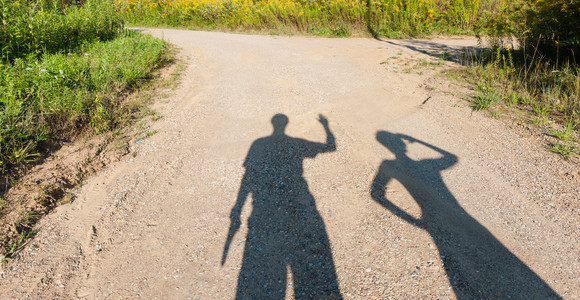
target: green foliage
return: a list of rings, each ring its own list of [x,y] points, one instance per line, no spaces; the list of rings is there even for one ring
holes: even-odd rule
[[[478,93],[474,97],[472,104],[473,110],[483,110],[488,108],[500,102],[501,96],[498,90],[493,88],[488,85],[478,85],[477,87]]]
[[[18,164],[38,157],[44,142],[50,140],[57,143],[62,139],[73,137],[80,132],[98,133],[113,129],[120,123],[123,118],[133,112],[131,107],[122,103],[123,95],[140,84],[162,60],[166,46],[165,42],[152,37],[123,29],[123,23],[109,1],[88,1],[81,7],[70,7],[67,3],[77,1],[61,0],[57,1],[47,0],[33,2],[0,0],[2,23],[0,30],[1,55],[0,60],[0,174]],[[8,236],[0,240],[0,260],[4,263],[11,258],[23,243],[35,233],[32,228],[40,216],[36,211],[23,212],[15,227],[19,235]],[[42,191],[47,200],[52,197],[52,191],[47,189]],[[0,210],[5,210],[7,203],[0,199]]]
[[[165,42],[146,35],[124,29],[122,20],[110,1],[85,0],[82,7],[70,6],[75,0],[0,0],[0,174],[20,163],[39,157],[45,141],[58,142],[62,139],[73,137],[80,132],[99,133],[113,129],[136,108],[122,103],[125,94],[150,76],[151,71],[162,61],[166,46]],[[0,238],[0,260],[4,263],[14,255],[25,241],[35,234],[33,226],[41,215],[35,211],[23,212],[15,225],[17,233]],[[48,206],[54,198],[53,190],[48,187],[43,192],[41,203]],[[3,214],[8,205],[5,200],[0,199],[0,210]]]
[[[466,78],[476,86],[476,91],[471,106],[476,110],[482,110],[498,104],[503,104],[507,107],[521,108],[526,114],[530,121],[538,125],[552,124],[561,129],[545,128],[546,133],[569,143],[565,144],[556,144],[552,147],[552,151],[568,155],[576,152],[574,144],[579,142],[580,118],[580,67],[569,63],[556,65],[553,60],[537,57],[533,60],[523,53],[523,49],[514,50],[507,47],[481,53],[472,59],[472,64],[469,68],[453,71],[461,73],[459,77]]]
[[[538,50],[549,57],[554,57],[558,60],[573,61],[578,62],[579,58],[575,56],[580,54],[580,0],[532,0],[525,12],[526,29],[522,37],[525,46],[531,49],[537,44]]]
[[[518,40],[522,50],[527,57],[532,60],[539,57],[550,60],[552,64],[568,63],[575,64],[579,61],[578,54],[580,50],[580,0],[513,0],[510,4],[505,6],[498,12],[492,15],[480,30],[489,36],[494,47],[505,47],[505,41],[514,38]]]
[[[258,1],[230,0],[217,1],[211,0],[117,0],[119,9],[131,24],[161,26],[182,26],[207,29],[296,31],[312,33],[318,35],[345,36],[353,32],[369,30],[373,36],[401,37],[426,35],[434,32],[453,33],[470,33],[492,16],[491,12],[499,11],[502,1],[512,2],[516,0],[317,0],[313,1],[293,0],[262,0]]]
[[[554,142],[550,148],[550,150],[553,152],[561,154],[565,156],[576,155],[580,154],[580,149],[576,148],[572,143],[568,143],[556,142],[555,144]]]
[[[15,239],[6,245],[5,253],[2,255],[0,255],[0,263],[5,266],[13,257],[21,246],[29,239],[33,237],[38,233],[34,230],[22,230]],[[3,243],[7,243],[4,240]]]
[[[572,120],[570,120],[564,124],[563,128],[559,130],[557,129],[552,129],[548,131],[549,134],[559,139],[564,141],[568,141],[573,133],[574,129],[576,126]]]
[[[118,121],[117,116],[122,108],[118,96],[147,76],[160,59],[165,49],[165,43],[152,37],[133,33],[127,33],[113,40],[80,45],[76,52],[68,53],[45,54],[39,59],[29,58],[17,58],[13,62],[0,66],[0,145],[0,160],[2,168],[35,158],[39,144],[46,140],[70,136],[84,128],[90,128],[98,133],[115,127]]]
[[[108,40],[118,36],[123,30],[123,23],[118,12],[115,11],[113,5],[107,1],[87,1],[82,8],[74,6],[61,6],[58,1],[33,2],[21,0],[0,0],[0,60],[13,60],[17,58],[33,58],[44,54],[62,51],[71,51],[86,43]]]

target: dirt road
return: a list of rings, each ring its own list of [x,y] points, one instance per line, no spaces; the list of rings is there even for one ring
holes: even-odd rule
[[[382,41],[364,38],[340,39],[240,35],[172,30],[150,30],[178,46],[187,65],[180,88],[168,99],[159,99],[155,107],[164,117],[151,125],[156,134],[131,146],[133,154],[89,179],[78,191],[75,201],[57,209],[38,223],[39,234],[21,251],[17,259],[0,273],[0,298],[65,299],[87,298],[230,299],[292,298],[337,299],[472,299],[476,298],[549,299],[580,297],[579,211],[580,175],[576,166],[545,150],[522,126],[473,113],[461,96],[461,87],[435,75],[454,63],[439,64],[435,53],[452,52],[475,41]]]

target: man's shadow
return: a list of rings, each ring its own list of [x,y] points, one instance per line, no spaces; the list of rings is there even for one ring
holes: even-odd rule
[[[326,132],[326,143],[317,143],[287,136],[284,132],[289,119],[283,114],[277,114],[272,119],[274,130],[272,135],[257,140],[252,144],[244,163],[245,171],[239,191],[236,203],[231,212],[231,224],[222,259],[223,266],[233,237],[239,228],[242,207],[250,194],[252,195],[252,211],[248,221],[248,233],[246,239],[242,265],[238,279],[236,299],[283,299],[286,293],[288,271],[292,274],[294,295],[296,299],[337,299],[341,298],[329,241],[323,221],[316,207],[315,201],[303,176],[303,162],[305,158],[312,158],[321,153],[335,151],[335,139],[329,128],[327,119],[321,116],[319,120]]]
[[[483,226],[463,209],[446,186],[441,175],[442,171],[454,165],[458,160],[456,156],[444,150],[409,136],[380,131],[375,138],[395,155],[396,159],[383,161],[371,186],[371,195],[374,200],[400,218],[413,225],[426,231],[430,234],[437,246],[450,282],[458,299],[503,299],[507,298],[528,299],[556,299],[560,298],[544,281],[505,247]],[[387,184],[393,179],[399,181],[415,200],[421,210],[421,218],[415,218],[404,211],[392,202],[386,188]],[[418,143],[439,153],[444,157],[436,159],[413,160],[407,156],[405,140],[410,143]]]

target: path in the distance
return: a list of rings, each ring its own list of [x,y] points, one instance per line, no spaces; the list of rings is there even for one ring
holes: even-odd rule
[[[164,117],[152,125],[157,134],[134,145],[135,157],[127,158],[88,180],[73,203],[59,208],[40,222],[38,235],[0,276],[0,298],[86,298],[233,299],[295,298],[316,299],[516,298],[579,298],[580,274],[578,262],[578,181],[570,164],[536,146],[532,141],[506,129],[504,123],[475,114],[440,81],[425,88],[428,75],[413,69],[434,66],[415,62],[434,60],[428,53],[438,47],[438,42],[260,36],[169,30],[145,30],[178,46],[187,66],[179,89],[171,96],[157,101],[156,108]],[[447,41],[458,45],[466,41]]]

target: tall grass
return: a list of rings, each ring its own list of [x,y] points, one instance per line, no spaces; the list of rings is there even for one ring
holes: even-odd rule
[[[303,32],[320,33],[328,35],[345,35],[353,31],[366,32],[367,28],[380,35],[397,37],[425,35],[433,32],[458,33],[472,33],[481,29],[493,13],[513,0],[318,0],[312,1],[298,0],[121,0],[115,0],[124,17],[132,24],[155,26],[180,26],[209,29],[254,30],[288,29]]]
[[[440,0],[381,0],[372,2],[370,24],[378,34],[393,37],[414,36],[434,33],[467,34],[472,34],[485,29],[485,25],[493,14],[498,11],[501,6],[512,2],[508,0],[452,0],[448,1]]]
[[[163,42],[150,37],[132,34],[106,42],[97,42],[82,47],[75,54],[63,53],[45,55],[42,59],[33,61],[21,59],[0,68],[0,101],[1,105],[0,118],[0,142],[2,146],[0,153],[0,165],[14,164],[36,156],[37,144],[50,137],[65,137],[77,132],[87,125],[97,132],[108,130],[114,126],[119,107],[117,96],[127,87],[133,85],[139,80],[146,77],[163,53],[165,46]]]
[[[149,77],[151,72],[163,59],[166,46],[165,42],[123,28],[123,20],[109,0],[88,0],[80,7],[73,5],[77,1],[63,0],[0,0],[0,175],[3,180],[13,174],[14,167],[26,161],[36,159],[49,143],[53,145],[82,133],[101,133],[115,128],[137,109],[123,103],[123,95]],[[14,222],[6,224],[12,214],[21,207],[9,195],[0,199],[0,259],[2,263],[14,255],[20,245],[34,234],[33,226],[38,219],[50,209],[53,202],[35,199],[34,208],[28,209]],[[53,197],[46,189],[41,192]]]
[[[476,57],[473,67],[463,71],[471,74],[477,91],[473,106],[477,109],[484,109],[499,104],[519,107],[528,112],[531,120],[545,129],[545,133],[559,139],[566,144],[554,144],[552,151],[567,154],[578,152],[575,148],[580,145],[580,65],[578,53],[580,49],[580,27],[578,23],[580,16],[580,0],[516,0],[510,5],[504,7],[491,18],[487,24],[492,50],[481,56]],[[508,41],[516,39],[519,43],[518,49],[510,49]]]
[[[0,46],[2,50],[0,65],[0,171],[37,157],[40,144],[49,139],[57,141],[83,131],[89,130],[100,132],[113,128],[123,107],[117,98],[128,88],[147,76],[161,58],[165,48],[164,42],[135,33],[127,32],[123,29],[123,21],[108,1],[87,1],[82,8],[63,6],[58,2],[47,1],[40,3],[0,0],[4,27],[0,27]]]
[[[530,122],[537,124],[545,133],[561,140],[553,143],[552,151],[567,154],[575,153],[580,139],[580,68],[571,62],[555,64],[554,60],[537,53],[533,60],[521,48],[515,50],[507,48],[496,48],[484,54],[472,57],[472,63],[470,67],[451,71],[459,72],[462,78],[467,78],[475,87],[476,92],[473,98],[472,107],[477,110],[492,109],[499,107],[509,107],[518,108]]]
[[[71,6],[61,6],[58,1],[47,1],[41,2],[0,0],[0,21],[2,25],[0,32],[0,59],[5,60],[12,60],[16,58],[37,57],[43,54],[54,53],[60,51],[72,51],[83,44],[92,42],[112,39],[123,32],[123,21],[109,1],[88,1],[83,7]]]

